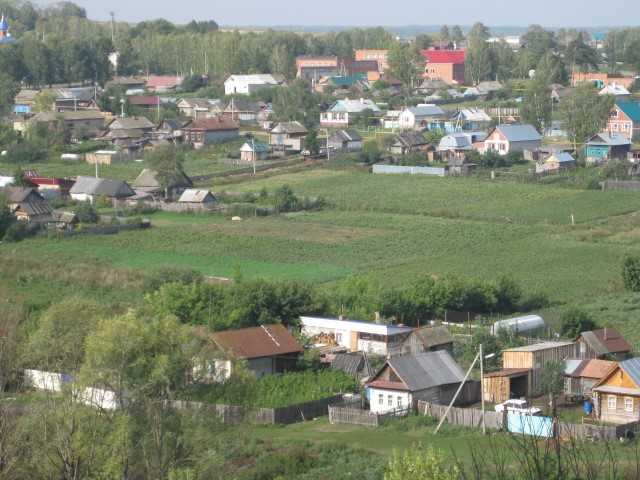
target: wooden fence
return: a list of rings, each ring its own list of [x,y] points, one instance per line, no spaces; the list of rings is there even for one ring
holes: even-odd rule
[[[629,180],[625,181],[621,180],[608,180],[601,182],[602,190],[617,190],[636,191],[640,190],[640,181]]]
[[[452,407],[447,415],[446,420],[450,424],[476,428],[482,427],[482,413],[481,409]],[[427,416],[433,417],[439,420],[443,417],[447,409],[447,405],[440,405],[434,404],[424,401],[418,401],[418,413]],[[485,411],[485,422],[486,428],[499,430],[502,429],[505,422],[503,414],[492,411]]]
[[[373,427],[378,427],[391,421],[405,416],[410,412],[410,408],[395,409],[382,414],[374,413],[364,407],[360,400],[349,402],[342,402],[338,404],[329,405],[328,410],[330,424],[346,424]]]
[[[290,424],[300,422],[327,415],[330,404],[342,401],[343,395],[336,395],[331,397],[309,402],[276,408],[253,408],[242,406],[218,404],[209,404],[201,402],[179,401],[172,402],[173,407],[180,410],[203,410],[215,414],[224,424],[237,424],[245,422],[258,425]]]

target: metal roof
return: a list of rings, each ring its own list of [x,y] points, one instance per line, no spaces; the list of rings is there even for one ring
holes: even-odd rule
[[[219,347],[238,358],[243,358],[247,359],[277,356],[286,354],[303,352],[303,348],[285,327],[279,324],[273,324],[234,330],[215,332],[211,334],[212,339]]]
[[[215,197],[213,195],[209,190],[193,189],[186,189],[179,198],[178,203],[202,203],[207,200],[211,200],[215,201]]]
[[[636,122],[640,122],[640,102],[636,101],[620,101],[616,102],[616,106],[626,114],[632,121]]]
[[[281,122],[276,125],[270,132],[278,134],[282,133],[289,134],[305,134],[309,131],[300,122],[296,121],[291,121],[287,122]]]
[[[453,134],[445,135],[440,141],[438,147],[438,151],[459,150],[472,150],[472,145],[471,140],[469,136],[463,133],[455,133]]]
[[[614,386],[607,386],[605,385],[603,386],[594,387],[593,390],[598,392],[607,393],[612,393],[624,395],[629,395],[640,396],[640,389],[629,388]]]
[[[360,376],[369,377],[376,373],[371,370],[370,363],[366,361],[363,353],[357,352],[352,353],[340,353],[336,354],[334,359],[331,364],[332,368],[341,370],[349,375],[357,377]]]
[[[387,363],[407,386],[412,391],[417,391],[439,386],[460,383],[464,378],[464,373],[448,352],[444,350],[419,354],[394,357],[388,360]]]
[[[616,134],[604,133],[598,133],[589,139],[586,145],[603,146],[616,146],[631,145],[631,142],[627,136],[620,135]]]
[[[74,185],[70,190],[70,194],[78,194],[101,195],[118,198],[133,196],[135,193],[126,182],[119,180],[107,179],[84,176],[78,176]]]
[[[542,139],[541,135],[537,131],[531,124],[517,124],[511,125],[504,124],[496,126],[496,129],[500,131],[509,142],[532,141],[538,141]]]
[[[631,377],[635,384],[640,387],[640,357],[636,357],[624,361],[619,363],[620,368],[630,377]]]
[[[339,112],[360,113],[367,109],[376,112],[380,112],[380,108],[370,99],[361,99],[355,100],[346,99],[342,100],[338,100],[330,109],[330,111],[335,112]]]
[[[430,104],[422,104],[417,106],[408,108],[405,110],[410,112],[414,115],[418,117],[425,117],[442,116],[446,113],[439,106]]]
[[[389,336],[389,335],[404,334],[413,331],[412,327],[382,324],[364,321],[344,320],[333,318],[315,317],[301,316],[300,319],[302,327],[312,327],[345,330]]]
[[[582,339],[599,355],[605,355],[611,353],[621,353],[630,352],[632,349],[631,345],[628,343],[616,329],[609,327],[581,333]]]

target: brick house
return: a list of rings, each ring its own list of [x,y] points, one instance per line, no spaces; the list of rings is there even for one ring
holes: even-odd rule
[[[422,78],[434,80],[439,79],[449,84],[464,84],[465,80],[465,58],[466,54],[465,50],[443,50],[430,49],[420,51],[426,62],[425,70]]]
[[[600,72],[573,72],[571,82],[571,86],[576,86],[582,83],[590,82],[599,88],[603,88],[611,84],[615,83],[629,89],[635,81],[635,77],[617,74],[612,74]]]
[[[640,102],[636,101],[617,101],[610,112],[607,128],[609,132],[622,135],[632,141],[640,139]]]

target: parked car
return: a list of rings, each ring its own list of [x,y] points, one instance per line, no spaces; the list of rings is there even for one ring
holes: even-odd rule
[[[541,413],[541,409],[534,407],[529,407],[526,400],[518,399],[510,399],[503,403],[495,405],[495,412],[502,413],[505,409],[509,412],[519,413],[523,414],[532,415],[538,415]]]

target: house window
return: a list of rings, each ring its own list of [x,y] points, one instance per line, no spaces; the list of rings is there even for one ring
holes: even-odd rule
[[[335,332],[335,339],[336,343],[340,344],[342,341],[342,333]]]
[[[388,400],[387,398],[388,404],[388,406],[391,407],[393,406],[393,397],[392,395],[388,395]]]
[[[625,397],[624,402],[624,407],[626,412],[633,412],[633,408],[634,404],[633,398],[629,397]]]
[[[378,398],[379,404],[379,405],[383,405],[384,403],[384,396],[383,394],[379,394]]]
[[[397,396],[397,405],[398,407],[402,407],[403,403],[403,400],[401,396]]]
[[[611,410],[616,410],[617,406],[617,397],[613,395],[609,395],[607,399],[608,409]]]

